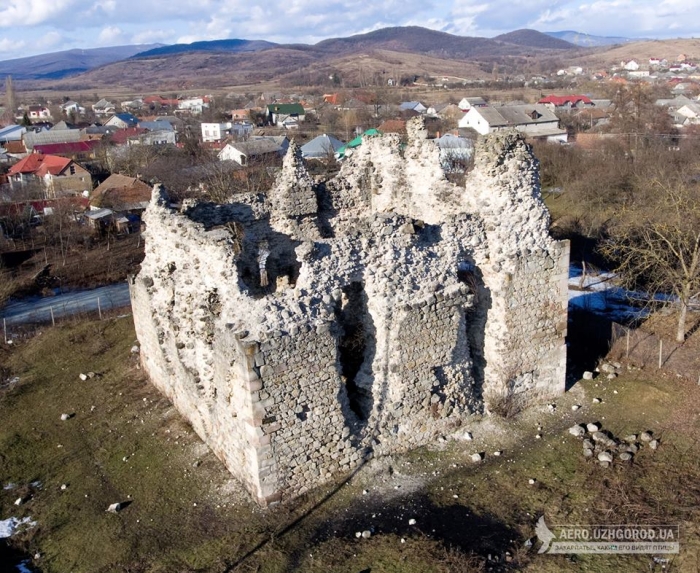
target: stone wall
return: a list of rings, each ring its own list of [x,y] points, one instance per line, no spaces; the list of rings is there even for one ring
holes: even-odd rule
[[[237,196],[238,202],[224,205],[193,203],[173,210],[163,189],[155,188],[146,217],[146,257],[130,288],[144,369],[239,480],[263,504],[296,495],[352,469],[368,457],[418,446],[456,429],[467,416],[487,410],[496,402],[515,395],[527,402],[564,391],[568,246],[548,237],[548,215],[540,199],[536,165],[529,148],[515,133],[488,138],[478,146],[476,165],[464,188],[452,185],[441,172],[438,149],[417,122],[410,122],[406,148],[392,135],[368,139],[343,165],[338,177],[317,186],[311,183],[296,145],[291,146],[276,184],[266,195]]]

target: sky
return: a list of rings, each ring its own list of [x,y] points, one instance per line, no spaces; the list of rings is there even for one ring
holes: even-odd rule
[[[132,44],[161,43],[167,44],[229,38],[260,39],[281,43],[314,43],[327,38],[348,36],[390,26],[418,25],[459,35],[489,37],[521,28],[530,28],[542,31],[572,30],[597,35],[648,38],[668,38],[700,36],[700,2],[696,0],[511,0],[507,2],[492,0],[271,0],[258,3],[240,0],[0,0],[0,60],[77,48],[89,48]]]

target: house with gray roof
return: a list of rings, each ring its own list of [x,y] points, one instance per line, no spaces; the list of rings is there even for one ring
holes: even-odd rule
[[[63,129],[55,130],[51,130],[38,132],[27,132],[24,136],[24,142],[27,150],[33,150],[36,145],[41,145],[61,143],[72,143],[80,141],[82,137],[81,130],[75,129]]]
[[[427,107],[420,102],[416,101],[411,101],[407,102],[402,102],[399,107],[400,111],[413,111],[422,114],[426,113]]]
[[[510,129],[514,129],[531,138],[544,139],[551,142],[566,142],[568,138],[567,131],[559,128],[559,119],[548,106],[541,104],[523,104],[497,107],[471,107],[459,122],[459,128],[471,128],[481,135]]]
[[[220,161],[233,161],[239,165],[246,166],[253,162],[265,159],[278,160],[282,155],[281,147],[273,141],[262,139],[260,140],[251,140],[244,142],[230,142],[225,145],[219,153],[218,157]]]
[[[93,112],[97,115],[107,115],[115,112],[116,110],[115,104],[103,98],[99,100],[99,101],[92,105]]]
[[[344,143],[331,135],[323,134],[313,139],[301,147],[302,156],[306,159],[327,159],[334,156],[336,151],[342,147]]]
[[[449,133],[435,140],[439,148],[440,163],[445,172],[464,172],[474,153],[474,143],[472,140]]]

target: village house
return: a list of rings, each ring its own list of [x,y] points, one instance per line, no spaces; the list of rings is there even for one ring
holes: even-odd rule
[[[440,150],[439,156],[441,166],[446,173],[459,172],[465,172],[474,152],[474,143],[472,140],[449,133],[443,135],[435,140]]]
[[[43,144],[38,144],[34,145],[33,152],[45,155],[54,155],[68,158],[77,161],[84,161],[96,158],[96,150],[101,144],[101,140],[84,140],[83,141]]]
[[[297,103],[275,103],[267,106],[268,118],[270,124],[280,126],[291,125],[293,124],[287,120],[291,120],[296,123],[304,121],[306,112],[301,104]]]
[[[23,141],[26,147],[29,151],[33,151],[36,145],[41,145],[61,143],[69,143],[81,141],[83,137],[81,130],[75,129],[60,129],[56,130],[52,129],[50,130],[42,130],[38,132],[28,131],[24,135]]]
[[[420,102],[416,101],[409,101],[407,102],[402,102],[399,107],[400,111],[413,111],[419,114],[425,114],[428,108]]]
[[[92,105],[92,109],[95,114],[99,116],[107,115],[115,113],[116,109],[115,105],[111,102],[103,98],[99,100],[99,101]]]
[[[457,104],[459,109],[465,112],[470,109],[474,107],[480,108],[481,107],[485,107],[489,104],[481,97],[465,97]]]
[[[27,131],[27,128],[24,126],[14,124],[0,129],[0,144],[5,143],[11,141],[21,141],[24,135]]]
[[[682,125],[696,125],[700,124],[700,102],[691,102],[681,107],[677,110],[677,114],[686,118]]]
[[[253,130],[253,125],[248,122],[204,123],[201,124],[202,140],[205,142],[210,142],[221,141],[229,137],[246,138]]]
[[[545,105],[554,111],[567,111],[572,109],[588,107],[594,107],[594,103],[589,97],[582,95],[566,95],[562,96],[550,95],[539,100],[537,103],[541,105]]]
[[[92,179],[90,173],[84,168],[71,159],[52,155],[45,155],[38,153],[33,153],[13,165],[8,172],[8,179],[13,190],[20,189],[34,183],[42,185],[45,193],[45,198],[54,198],[65,195],[74,195],[89,192],[92,188]]]
[[[27,115],[30,120],[43,120],[52,118],[50,110],[46,107],[42,105],[29,105],[26,111]]]
[[[82,116],[86,113],[86,109],[77,102],[72,100],[69,100],[60,106],[62,113],[67,116],[73,114],[78,116]]]
[[[182,111],[188,112],[195,115],[201,114],[205,109],[209,108],[210,102],[210,96],[203,96],[201,97],[192,97],[179,100],[178,103],[177,108]]]
[[[273,141],[264,139],[260,140],[253,140],[245,142],[228,142],[218,154],[219,161],[232,161],[241,166],[247,166],[255,162],[267,159],[275,161],[280,159],[282,152],[281,148]]]
[[[248,141],[259,141],[264,140],[271,141],[276,144],[280,148],[282,157],[286,154],[289,147],[290,142],[289,138],[285,135],[250,135]]]
[[[323,134],[313,139],[301,147],[302,157],[306,159],[317,159],[326,160],[334,157],[335,153],[345,144],[343,142],[331,135]]]
[[[232,122],[251,122],[251,114],[253,114],[257,111],[261,111],[259,107],[257,110],[253,109],[242,108],[238,109],[234,109],[230,111]]]
[[[106,123],[105,121],[105,126],[112,126],[118,129],[123,129],[135,127],[139,124],[139,119],[130,113],[119,113],[112,116]]]
[[[148,205],[151,195],[151,186],[143,182],[139,179],[118,174],[113,174],[91,192],[89,200],[90,209],[84,215],[89,226],[95,230],[103,232],[114,228],[118,234],[127,234],[140,231],[141,225],[141,215]]]
[[[566,142],[568,138],[567,131],[559,128],[559,119],[547,106],[539,104],[510,105],[509,106],[473,108],[469,110],[459,122],[459,128],[471,128],[481,135],[511,129],[515,129],[531,138],[543,139],[549,142]]]
[[[159,95],[152,95],[143,98],[143,106],[151,110],[156,111],[162,109],[177,109],[179,105],[179,100],[174,98],[165,98]]]

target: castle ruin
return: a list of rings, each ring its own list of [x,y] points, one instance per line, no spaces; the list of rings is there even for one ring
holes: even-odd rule
[[[461,187],[447,181],[440,165],[438,146],[427,137],[420,121],[411,121],[406,146],[394,134],[367,138],[343,164],[337,177],[316,185],[307,172],[297,146],[291,145],[274,186],[268,193],[240,195],[230,204],[190,203],[176,211],[157,185],[146,213],[146,254],[140,273],[131,280],[132,305],[143,365],[153,383],[168,396],[200,436],[261,504],[292,497],[353,469],[370,456],[406,450],[455,431],[465,419],[511,399],[527,403],[562,393],[565,385],[568,243],[553,240],[548,233],[549,214],[541,200],[536,162],[528,145],[514,131],[488,136],[477,144],[474,169]]]

